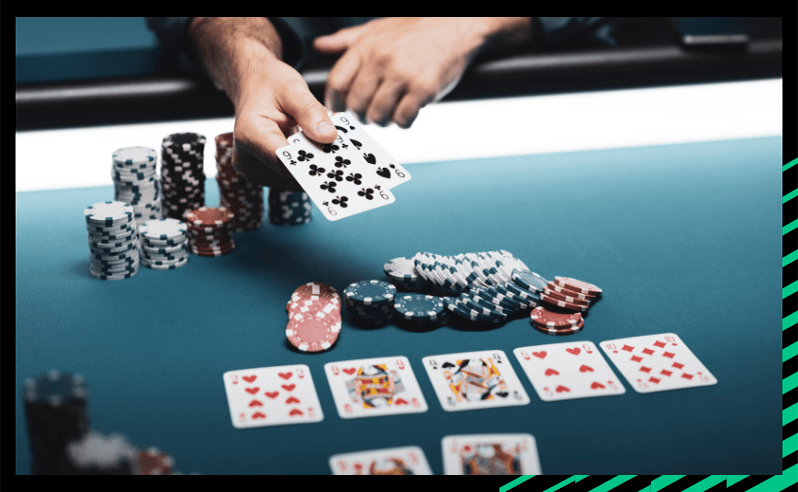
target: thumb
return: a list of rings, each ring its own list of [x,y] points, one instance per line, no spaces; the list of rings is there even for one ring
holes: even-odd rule
[[[335,54],[343,52],[351,46],[360,36],[365,26],[356,26],[349,28],[344,28],[332,34],[316,38],[313,43],[315,49],[321,53],[326,54]]]
[[[287,100],[283,101],[282,105],[285,110],[296,122],[302,129],[303,133],[313,140],[320,143],[332,143],[337,137],[337,131],[330,118],[326,109],[315,97],[305,85],[297,85],[287,95]]]

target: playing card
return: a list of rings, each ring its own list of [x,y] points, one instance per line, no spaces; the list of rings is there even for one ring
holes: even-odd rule
[[[334,475],[432,475],[431,469],[422,449],[416,446],[409,446],[376,450],[332,455],[329,461],[331,469]]]
[[[308,365],[301,364],[228,371],[223,376],[232,423],[235,428],[245,428],[278,425],[319,422],[324,418]]]
[[[310,139],[301,132],[288,137],[289,145],[278,149],[277,156],[284,164],[327,219],[333,221],[395,202],[394,195],[380,182],[368,163],[352,154],[349,149],[343,149],[342,145],[350,146],[340,136],[331,144],[320,144]]]
[[[426,412],[428,407],[407,357],[393,356],[327,363],[324,367],[337,409],[341,418],[353,418]]]
[[[457,411],[529,404],[530,400],[520,382],[504,352],[500,350],[470,352],[423,357],[423,363],[444,411]]]
[[[540,398],[545,401],[555,401],[571,399],[625,394],[625,389],[593,343],[588,341],[541,345],[516,348],[514,353]]]
[[[717,384],[717,380],[688,348],[678,336],[671,333],[650,335],[612,340],[601,342],[600,346],[633,388],[639,393],[646,393]]]
[[[331,118],[338,131],[338,135],[347,143],[351,144],[353,154],[366,162],[369,166],[370,171],[378,182],[382,183],[385,188],[391,188],[411,180],[411,175],[369,135],[365,131],[363,127],[351,113],[334,113]]]
[[[531,434],[475,434],[473,435],[459,435],[447,436],[442,439],[442,446],[444,465],[444,474],[449,475],[538,475],[542,474],[535,440]]]

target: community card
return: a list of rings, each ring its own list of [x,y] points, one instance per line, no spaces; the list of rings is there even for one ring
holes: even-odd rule
[[[625,393],[625,389],[597,348],[592,342],[582,341],[515,348],[514,353],[540,398],[545,401],[552,401],[601,396],[621,395]]]
[[[246,428],[279,425],[320,422],[324,418],[308,365],[300,364],[229,371],[223,374],[224,382],[232,423],[235,428]]]
[[[320,144],[310,139],[301,132],[288,137],[289,145],[278,149],[277,156],[288,169],[328,220],[334,221],[395,202],[394,194],[379,181],[368,163],[340,147],[346,142],[340,137],[331,144]]]
[[[380,183],[386,188],[391,188],[411,180],[411,175],[366,132],[363,127],[351,113],[334,113],[331,118],[338,131],[338,135],[351,145],[355,155],[369,164],[370,169]]]
[[[504,352],[500,350],[483,351],[431,356],[423,358],[423,363],[444,411],[458,411],[529,404],[530,400]]]
[[[334,475],[432,475],[431,469],[422,449],[416,446],[392,448],[341,454],[331,456],[329,461],[331,469]]]
[[[535,439],[531,434],[474,434],[447,436],[442,439],[442,446],[445,475],[542,475]]]
[[[648,393],[717,384],[717,380],[689,349],[677,335],[670,333],[665,334],[650,335],[612,340],[601,342],[600,346],[633,388],[639,393]]]
[[[327,363],[324,367],[336,407],[341,418],[353,418],[427,412],[428,407],[407,357],[394,356]]]

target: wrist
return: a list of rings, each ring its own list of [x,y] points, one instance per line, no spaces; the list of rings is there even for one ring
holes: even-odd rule
[[[489,17],[484,19],[482,34],[483,41],[480,52],[490,51],[496,49],[509,48],[529,43],[532,41],[534,34],[534,23],[531,17]]]

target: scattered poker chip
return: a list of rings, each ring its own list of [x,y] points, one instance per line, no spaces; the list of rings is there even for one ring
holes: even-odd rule
[[[584,326],[584,318],[577,323],[577,324],[562,328],[553,328],[538,324],[533,322],[532,325],[536,330],[547,335],[556,336],[563,336],[572,335],[577,333],[581,331]]]
[[[548,285],[548,281],[539,275],[529,270],[521,270],[517,269],[512,271],[512,279],[522,287],[534,292],[539,292]]]
[[[571,278],[556,276],[554,282],[559,285],[563,286],[584,294],[595,295],[599,295],[604,291],[600,288],[592,284]]]
[[[486,307],[471,299],[467,294],[463,293],[455,300],[463,306],[471,310],[471,312],[478,313],[489,318],[504,321],[508,319],[508,315],[499,312],[493,308]]]
[[[571,313],[565,314],[552,311],[542,306],[539,306],[531,311],[530,316],[531,321],[546,327],[553,328],[565,328],[574,326],[580,322],[583,319],[580,313]]]
[[[300,351],[307,352],[319,352],[329,349],[335,342],[341,329],[341,322],[340,315],[331,315],[323,310],[313,312],[308,315],[298,312],[290,314],[288,324],[286,328],[286,336],[289,342]],[[336,310],[331,311],[337,314]]]
[[[150,447],[145,450],[140,450],[137,455],[136,460],[136,475],[168,475],[172,473],[174,466],[174,459],[169,455],[154,447]]]
[[[236,216],[232,225],[234,232],[243,232],[257,229],[263,225],[265,209],[263,186],[250,182],[235,170],[232,161],[234,141],[232,132],[215,136],[216,150],[216,164],[217,172],[216,179],[219,189],[220,206],[225,207]]]
[[[557,306],[561,308],[570,310],[575,311],[579,311],[584,312],[588,310],[588,307],[564,301],[558,300],[544,294],[541,294],[541,301],[550,305]]]
[[[544,288],[540,294],[544,294],[553,299],[571,303],[576,305],[581,306],[586,308],[590,306],[591,302],[586,300],[573,297],[567,295],[563,293],[546,288]]]
[[[501,299],[507,302],[518,304],[518,310],[526,310],[537,306],[538,301],[530,298],[523,298],[518,294],[510,290],[504,285],[498,285],[492,288],[501,295]]]
[[[386,262],[383,268],[384,272],[390,280],[399,290],[406,291],[415,291],[422,290],[427,284],[427,280],[418,273],[413,258],[403,257],[399,257]]]
[[[470,309],[459,302],[457,298],[444,298],[444,303],[449,311],[457,315],[470,321],[478,322],[488,324],[500,324],[503,320],[499,318],[494,318],[484,315],[477,311]]]
[[[584,294],[576,291],[570,288],[559,285],[554,282],[550,281],[547,285],[547,289],[550,291],[554,291],[573,298],[584,300],[591,302],[595,300],[598,296],[588,294]]]
[[[497,298],[489,299],[487,297],[480,294],[472,290],[472,291],[467,294],[461,294],[461,296],[466,295],[470,298],[471,301],[509,317],[514,316],[518,309],[517,307],[510,304],[504,299]]]
[[[514,294],[521,299],[533,302],[537,304],[541,301],[539,293],[528,290],[519,285],[514,282],[509,282],[505,284],[504,283],[503,287]]]
[[[275,225],[302,225],[310,222],[312,218],[312,204],[309,195],[303,192],[291,192],[270,188],[268,199],[268,213],[269,221]]]
[[[376,280],[366,280],[350,284],[344,291],[347,300],[356,305],[363,306],[391,304],[394,300],[397,290],[392,284],[382,281]]]
[[[396,296],[393,307],[399,315],[405,319],[412,321],[434,321],[442,316],[446,309],[444,304],[441,298],[432,295],[410,294]]]

